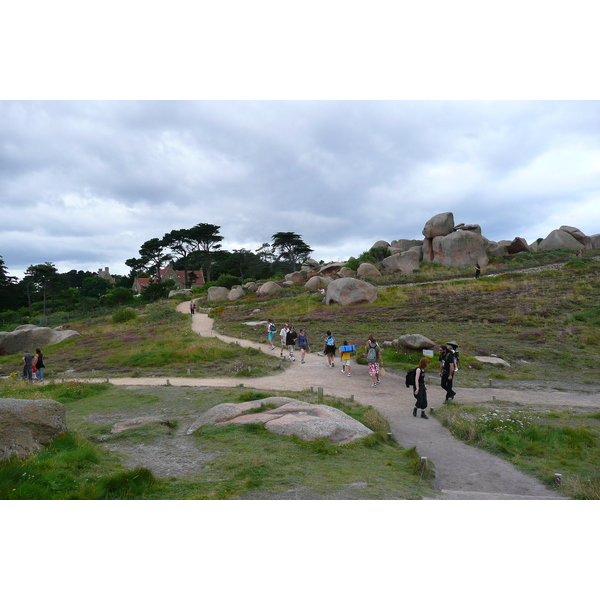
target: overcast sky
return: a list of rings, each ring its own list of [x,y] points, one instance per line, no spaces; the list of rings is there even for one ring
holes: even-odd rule
[[[313,249],[316,260],[343,260],[360,254],[378,240],[421,239],[424,223],[438,213],[452,211],[456,223],[479,224],[485,237],[494,241],[524,237],[529,243],[563,225],[576,226],[588,235],[600,233],[600,110],[595,73],[595,21],[578,12],[577,31],[569,29],[564,13],[540,13],[537,3],[510,3],[492,19],[474,3],[458,1],[455,5],[435,1],[406,5],[373,0],[368,11],[348,5],[342,14],[336,2],[307,0],[301,11],[272,2],[197,4],[174,0],[170,12],[150,9],[146,3],[105,1],[97,11],[73,12],[73,3],[57,0],[57,4],[35,3],[36,20],[31,18],[29,5],[15,4],[6,7],[7,27],[0,39],[0,52],[7,57],[0,86],[0,252],[11,275],[20,276],[30,265],[50,261],[61,271],[109,267],[112,273],[127,275],[126,259],[136,257],[144,241],[203,222],[220,225],[224,248],[255,250],[279,231],[296,231]]]
[[[596,101],[489,102],[417,101],[1,101],[0,106],[0,251],[11,274],[18,274],[32,264],[52,261],[62,273],[74,268],[94,271],[107,265],[112,273],[128,274],[124,261],[136,255],[146,240],[205,221],[220,226],[225,248],[254,250],[278,231],[296,231],[313,249],[316,260],[343,260],[361,253],[378,240],[421,239],[424,223],[435,214],[452,211],[456,223],[480,224],[484,236],[495,241],[521,236],[531,242],[563,225],[576,226],[588,235],[600,233],[600,103]]]

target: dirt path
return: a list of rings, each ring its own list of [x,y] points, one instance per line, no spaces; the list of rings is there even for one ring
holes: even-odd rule
[[[339,358],[333,369],[328,367],[325,358],[313,352],[307,355],[305,364],[301,364],[299,358],[280,374],[266,377],[244,379],[244,386],[266,390],[297,391],[322,388],[325,394],[341,397],[351,397],[365,405],[373,405],[389,422],[395,439],[405,448],[416,447],[420,455],[434,462],[436,471],[434,487],[441,491],[439,499],[564,499],[557,493],[548,489],[536,480],[520,472],[506,461],[456,440],[435,418],[424,419],[412,417],[413,398],[400,375],[387,374],[378,388],[372,388],[367,368],[353,363],[351,378],[341,372]],[[488,389],[466,389],[456,388],[458,401],[464,403],[489,401],[494,398],[526,405],[600,407],[600,394],[590,395],[571,394],[563,392],[546,392]],[[234,387],[240,384],[240,379],[222,378],[120,378],[109,380],[116,385],[163,385],[205,387]],[[213,320],[200,312],[192,317],[192,330],[202,336],[213,337],[245,347],[259,348],[264,352],[279,355],[279,349],[270,352],[268,345],[217,334],[213,329]],[[428,388],[429,406],[435,408],[441,406],[444,396],[436,378],[432,377]],[[188,313],[189,302],[184,302],[177,309]]]

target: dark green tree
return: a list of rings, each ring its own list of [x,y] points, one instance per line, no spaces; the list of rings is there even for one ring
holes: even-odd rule
[[[50,262],[47,262],[42,264],[32,265],[26,270],[23,280],[27,290],[28,303],[31,315],[33,300],[42,301],[43,315],[47,316],[47,301],[49,300],[52,307],[54,306],[54,301],[58,293],[62,289],[67,289],[67,286],[58,272],[54,264]]]
[[[205,274],[205,281],[210,281],[211,276],[212,254],[221,248],[220,242],[223,240],[223,236],[219,235],[220,227],[212,224],[204,223],[200,223],[188,230],[189,238],[193,245],[195,254],[198,254],[202,262]]]
[[[271,246],[274,253],[278,253],[278,259],[289,264],[293,271],[296,271],[297,267],[308,258],[313,250],[302,239],[300,235],[292,232],[278,232],[272,236],[272,242]]]
[[[8,275],[8,270],[1,255],[0,258],[0,310],[12,310],[18,308],[17,293],[17,278]]]
[[[179,263],[183,266],[185,283],[185,287],[188,288],[189,284],[188,272],[190,254],[197,248],[197,244],[191,236],[190,231],[192,230],[184,229],[177,230],[173,230],[164,236],[162,241],[165,247],[169,248],[175,255],[179,259]]]
[[[153,238],[143,243],[139,251],[140,259],[133,258],[125,260],[125,264],[130,267],[135,271],[139,272],[147,269],[151,274],[156,276],[157,281],[161,282],[161,276],[160,272],[163,265],[167,262],[172,259],[171,255],[165,251],[166,247],[163,241],[157,238]]]

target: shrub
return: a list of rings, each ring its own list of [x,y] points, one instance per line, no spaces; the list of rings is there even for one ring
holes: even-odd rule
[[[243,284],[241,278],[234,276],[230,274],[221,274],[215,283],[216,286],[230,289],[234,286]]]
[[[124,323],[136,319],[137,315],[136,311],[132,308],[126,307],[121,308],[113,312],[111,319],[113,323]]]

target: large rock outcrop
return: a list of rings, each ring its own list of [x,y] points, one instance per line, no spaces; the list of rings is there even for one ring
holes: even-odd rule
[[[26,349],[32,351],[36,348],[42,348],[59,343],[67,339],[82,336],[77,331],[69,329],[58,330],[46,327],[40,327],[30,324],[18,326],[13,332],[0,332],[0,352],[7,354],[14,354],[19,353]]]
[[[305,270],[298,271],[286,274],[284,278],[286,282],[290,282],[293,284],[301,284],[306,283],[309,277],[309,272]]]
[[[553,231],[543,240],[538,245],[538,249],[541,250],[569,249],[570,250],[580,251],[585,249],[584,244],[580,243],[575,237],[566,231],[558,229]]]
[[[53,400],[43,400],[0,398],[0,461],[5,460],[13,456],[24,458],[38,451],[55,439],[67,434],[65,405]]]
[[[307,282],[304,286],[304,288],[309,290],[326,289],[333,279],[330,277],[312,276]]]
[[[332,281],[327,288],[327,292],[325,300],[326,304],[336,303],[345,306],[364,303],[372,303],[378,296],[377,288],[369,283],[364,281],[352,278],[343,278]]]
[[[295,435],[306,440],[325,438],[336,444],[346,444],[371,434],[371,430],[342,411],[323,404],[312,404],[284,397],[272,397],[264,399],[236,404],[229,403],[218,405],[210,409],[195,421],[187,431],[188,435],[193,433],[203,425],[210,424],[237,424],[264,423],[266,428],[271,432],[283,435]],[[247,412],[267,404],[275,405],[277,407],[261,412]]]
[[[471,266],[477,264],[484,266],[488,264],[489,260],[486,253],[487,245],[485,238],[478,234],[467,230],[460,230],[447,235],[433,238],[431,246],[434,258],[434,262],[450,267]]]

